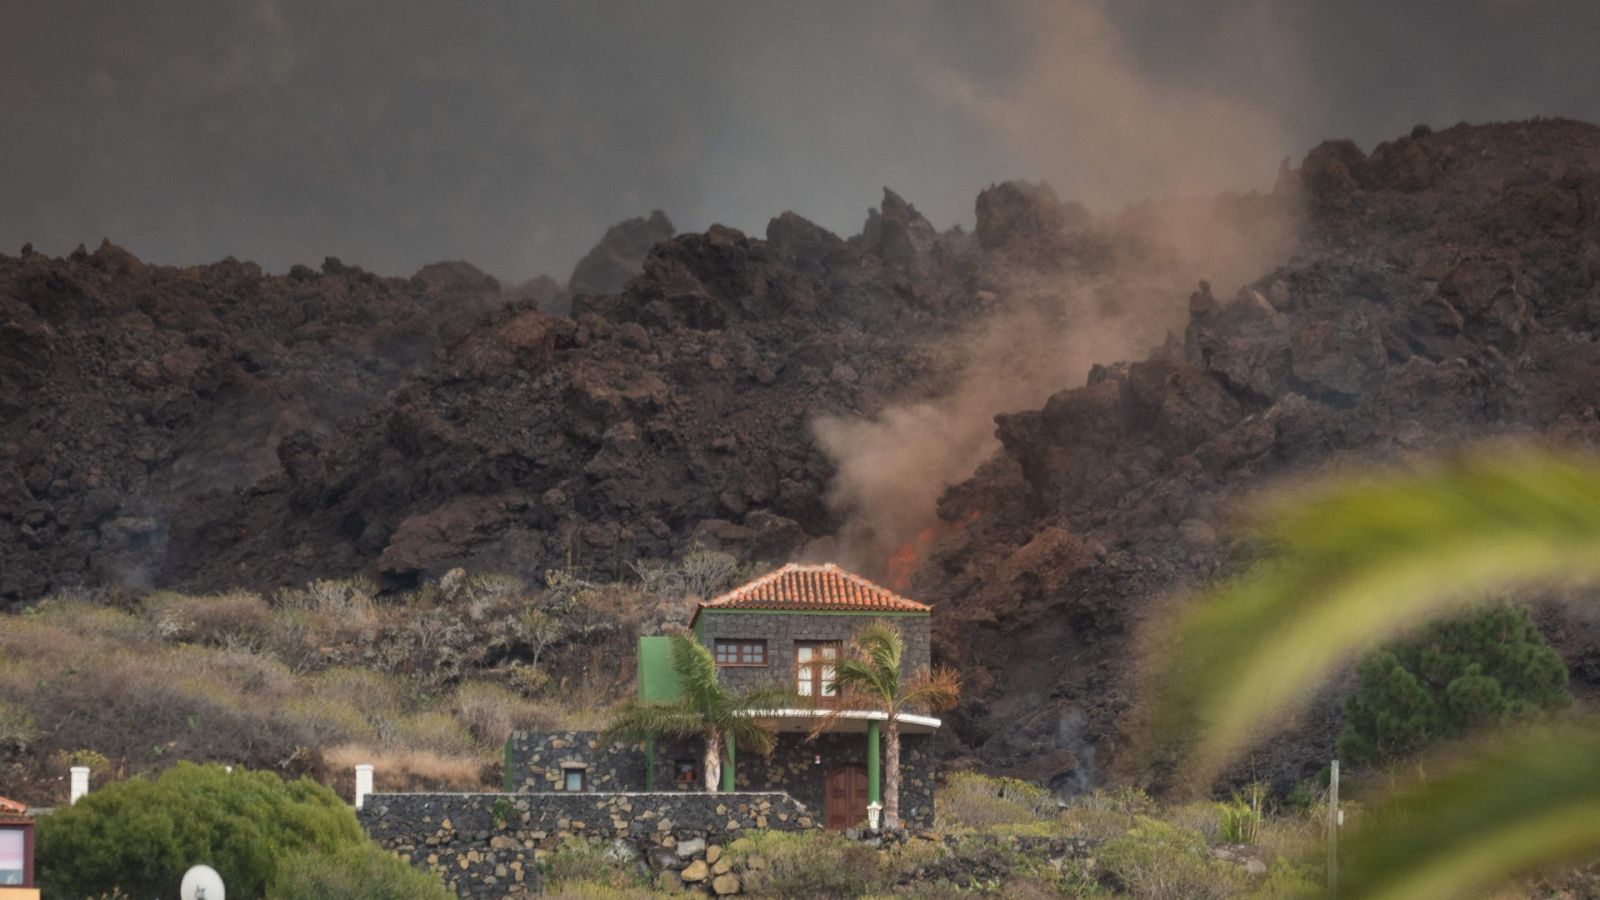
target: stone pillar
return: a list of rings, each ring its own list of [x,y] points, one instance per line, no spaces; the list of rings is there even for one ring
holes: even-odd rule
[[[867,732],[867,752],[866,756],[868,785],[868,803],[882,803],[881,779],[880,724],[876,720],[868,721]]]
[[[374,767],[369,764],[355,765],[355,780],[354,807],[359,810],[363,807],[366,796],[373,792],[373,775]]]
[[[70,803],[75,804],[78,800],[89,792],[90,782],[90,768],[82,766],[75,766],[70,768]]]

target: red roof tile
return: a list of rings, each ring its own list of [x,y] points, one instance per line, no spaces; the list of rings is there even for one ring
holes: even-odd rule
[[[700,605],[700,609],[802,610],[809,611],[867,612],[929,612],[931,607],[896,594],[861,577],[829,563],[818,565],[789,564]]]
[[[0,819],[8,819],[6,820],[25,818],[29,807],[23,803],[0,796]]]

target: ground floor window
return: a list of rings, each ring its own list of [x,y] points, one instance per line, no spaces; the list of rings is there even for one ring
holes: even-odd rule
[[[587,774],[585,769],[579,768],[563,768],[563,790],[571,792],[581,792],[587,790]]]

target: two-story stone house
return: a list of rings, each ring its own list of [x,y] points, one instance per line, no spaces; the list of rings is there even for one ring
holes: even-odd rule
[[[798,698],[792,708],[760,711],[780,732],[775,750],[767,757],[732,748],[722,770],[722,791],[783,791],[806,805],[829,829],[857,827],[868,819],[868,804],[881,803],[883,748],[880,733],[885,714],[871,709],[843,710],[826,733],[810,737],[820,719],[837,711],[831,689],[834,665],[861,627],[875,620],[890,620],[905,636],[904,677],[929,667],[929,608],[835,566],[791,564],[699,605],[690,624],[693,634],[713,654],[721,680],[740,689],[787,684]],[[521,791],[703,791],[701,746],[693,742],[648,742],[644,747],[602,746],[590,734],[542,735],[515,734],[507,751],[507,789]],[[930,827],[933,815],[933,760],[930,743],[941,722],[932,716],[901,714],[901,818],[912,827]],[[667,637],[644,637],[639,643],[638,690],[644,699],[669,699],[678,693]]]

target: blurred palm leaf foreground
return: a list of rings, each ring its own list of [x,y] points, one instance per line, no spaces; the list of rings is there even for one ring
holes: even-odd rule
[[[1180,614],[1160,643],[1155,721],[1170,732],[1195,732],[1191,773],[1208,780],[1364,650],[1427,622],[1461,612],[1490,596],[1516,590],[1559,590],[1600,585],[1600,460],[1520,448],[1470,453],[1424,469],[1332,479],[1279,499],[1265,507],[1256,524],[1268,558],[1243,575],[1207,591]],[[1474,895],[1519,874],[1600,853],[1600,728],[1590,725],[1522,729],[1461,749],[1443,773],[1408,786],[1374,809],[1344,847],[1340,897],[1453,898]]]

